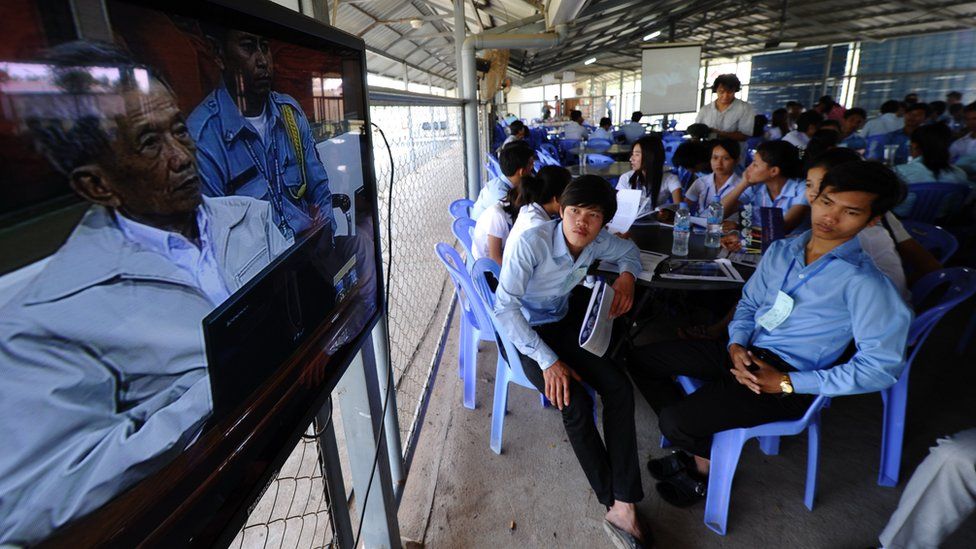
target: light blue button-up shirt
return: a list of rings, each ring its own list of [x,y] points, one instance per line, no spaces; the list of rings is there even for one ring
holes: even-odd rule
[[[471,218],[477,220],[481,213],[494,204],[506,197],[507,193],[514,186],[506,176],[502,175],[487,182],[486,187],[482,188],[475,203],[471,209]]]
[[[855,238],[837,247],[810,265],[805,263],[805,246],[812,236],[809,231],[795,238],[775,241],[764,255],[755,273],[748,281],[729,327],[730,344],[753,345],[771,350],[799,371],[789,374],[795,392],[838,396],[878,391],[894,384],[903,370],[906,341],[912,314],[894,286],[874,265]],[[770,310],[780,290],[788,291],[801,284],[791,295],[795,305],[788,318],[770,332],[758,325],[757,319]],[[853,338],[858,351],[847,363],[834,365]]]
[[[765,183],[754,185],[742,192],[738,200],[742,205],[751,204],[756,208],[767,207],[775,207],[781,209],[785,215],[794,205],[809,205],[805,191],[805,180],[798,178],[787,180],[778,196],[773,200]],[[758,213],[758,210],[754,210],[752,221],[753,226],[762,226],[761,217]]]
[[[195,285],[209,300],[214,307],[224,302],[231,295],[222,279],[213,248],[213,242],[210,230],[210,219],[203,207],[199,207],[196,213],[200,242],[199,248],[180,234],[163,230],[133,221],[116,212],[116,220],[125,237],[131,242],[142,249],[161,255],[189,275]]]
[[[611,235],[604,228],[574,261],[565,240],[561,220],[554,220],[528,230],[518,239],[509,243],[505,250],[496,295],[495,314],[503,332],[520,352],[535,360],[542,369],[547,369],[559,358],[531,327],[559,321],[568,313],[568,294],[585,276],[588,269],[597,260],[616,262],[622,272],[630,272],[636,277],[641,271],[639,250],[633,242]]]

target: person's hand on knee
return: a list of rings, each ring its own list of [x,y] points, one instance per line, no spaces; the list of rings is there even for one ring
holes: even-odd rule
[[[562,410],[565,406],[569,405],[570,397],[570,383],[572,378],[582,383],[582,381],[579,375],[561,360],[558,360],[548,368],[542,371],[545,383],[545,396],[557,409]]]

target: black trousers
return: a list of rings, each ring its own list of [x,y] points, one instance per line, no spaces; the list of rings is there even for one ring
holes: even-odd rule
[[[675,446],[707,459],[710,458],[711,438],[714,433],[735,428],[750,427],[770,422],[800,418],[805,412],[816,396],[796,394],[789,395],[765,394],[757,395],[736,381],[730,371],[732,364],[724,341],[671,341],[652,344],[634,350],[630,356],[629,369],[635,384],[658,416],[661,433]],[[685,396],[672,378],[678,374],[705,380],[706,384],[693,394]]]
[[[534,327],[544,342],[600,396],[603,404],[603,422],[605,441],[601,438],[593,419],[594,403],[584,386],[571,379],[569,404],[562,411],[563,423],[571,445],[584,472],[599,501],[606,506],[611,506],[615,500],[632,504],[643,499],[636,439],[633,388],[624,370],[608,359],[599,357],[578,346],[578,336],[585,307],[573,306],[571,301],[570,313],[561,321]],[[528,379],[543,393],[545,385],[542,369],[535,361],[520,353],[524,371]]]

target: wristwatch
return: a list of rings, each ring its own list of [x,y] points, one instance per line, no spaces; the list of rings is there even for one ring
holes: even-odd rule
[[[782,377],[780,384],[780,388],[783,394],[794,394],[794,388],[788,375],[784,374]]]

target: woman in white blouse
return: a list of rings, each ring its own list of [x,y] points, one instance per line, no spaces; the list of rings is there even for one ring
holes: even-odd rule
[[[697,212],[704,212],[712,201],[716,199],[720,202],[725,195],[738,184],[741,178],[734,171],[740,151],[739,143],[730,139],[721,139],[713,142],[710,163],[712,173],[697,179],[689,188],[686,194],[685,200],[693,210],[697,206]]]
[[[518,201],[519,187],[512,187],[505,198],[484,210],[478,218],[472,234],[472,254],[476,260],[487,256],[501,264],[504,249],[520,205]]]
[[[570,172],[566,168],[559,166],[546,166],[539,170],[537,176],[525,178],[520,185],[519,198],[520,208],[508,237],[508,242],[515,242],[525,231],[549,221],[560,212],[559,200],[563,191],[572,179]]]
[[[682,191],[679,178],[673,173],[664,171],[665,152],[661,139],[653,135],[647,135],[637,140],[634,145],[630,159],[631,170],[621,175],[616,186],[616,190],[638,189],[642,191],[642,195],[650,199],[652,208],[656,208],[669,203],[679,204],[682,199]]]

